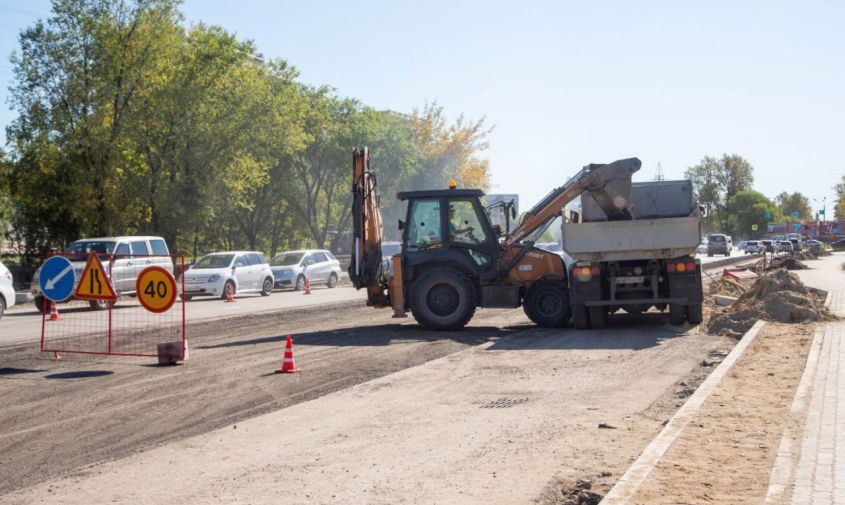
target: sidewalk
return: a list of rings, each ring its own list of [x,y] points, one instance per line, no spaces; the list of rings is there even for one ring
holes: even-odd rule
[[[808,359],[805,376],[808,381],[808,405],[803,431],[798,435],[796,457],[792,458],[792,484],[787,502],[796,505],[845,504],[845,398],[841,398],[845,390],[845,345],[841,342],[845,334],[845,322],[831,322],[817,333],[812,347],[817,353],[817,359]],[[845,272],[830,273],[822,279],[819,272],[806,271],[799,274],[806,283],[830,291],[829,303],[832,312],[845,317],[845,299],[842,286],[845,282]],[[843,257],[837,256],[837,269]]]

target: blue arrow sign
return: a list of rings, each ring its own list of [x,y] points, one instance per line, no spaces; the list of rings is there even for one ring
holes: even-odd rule
[[[55,302],[61,302],[70,297],[73,291],[74,283],[74,276],[73,267],[71,263],[67,258],[59,256],[53,256],[46,261],[41,268],[39,279],[39,286],[42,294],[47,298]]]

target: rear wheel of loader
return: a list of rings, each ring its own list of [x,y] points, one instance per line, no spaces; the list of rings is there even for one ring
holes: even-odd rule
[[[452,268],[446,267],[437,267],[425,271],[415,283],[412,291],[411,310],[416,320],[424,327],[436,330],[455,330],[464,327],[473,316],[477,305],[477,297],[476,290],[467,276]]]
[[[543,327],[561,327],[567,323],[571,314],[568,291],[561,280],[541,280],[532,285],[523,301],[523,309],[527,316],[537,325]]]
[[[690,324],[695,325],[702,323],[703,317],[702,304],[698,303],[687,306],[687,319]]]
[[[572,310],[572,322],[573,326],[577,329],[589,329],[589,323],[587,311],[586,307],[582,305],[579,306],[573,306],[571,310]]]
[[[608,316],[607,308],[603,306],[594,306],[589,308],[589,312],[590,322],[591,328],[596,329],[602,329],[607,326]]]
[[[678,304],[669,304],[669,314],[670,324],[675,325],[680,325],[684,323],[686,317],[685,310],[685,306]]]

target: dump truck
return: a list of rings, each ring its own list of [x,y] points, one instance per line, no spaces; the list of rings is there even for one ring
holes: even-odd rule
[[[694,199],[692,182],[687,180],[633,183],[626,207],[627,215],[621,216],[615,212],[608,214],[596,200],[586,193],[580,196],[580,212],[567,213],[561,225],[562,248],[571,261],[569,290],[572,324],[577,328],[602,328],[607,324],[608,316],[620,309],[631,314],[639,314],[654,307],[662,311],[668,310],[671,324],[699,324],[702,320],[702,301],[703,297],[700,261],[694,257],[700,240],[700,210]]]
[[[603,268],[610,274],[617,268],[603,262],[628,261],[616,256],[593,258],[595,247],[589,246],[590,267],[584,259],[566,264],[563,257],[535,246],[535,242],[578,196],[586,194],[597,204],[607,221],[629,221],[625,241],[637,234],[632,230],[641,225],[640,234],[653,233],[646,222],[632,219],[635,206],[629,202],[632,186],[631,177],[642,165],[637,158],[619,160],[612,163],[588,165],[522,215],[511,230],[493,224],[480,198],[485,194],[479,189],[460,189],[450,180],[449,188],[401,192],[396,196],[407,203],[406,217],[397,224],[402,233],[402,251],[389,259],[391,268],[385,268],[381,256],[384,233],[376,173],[369,167],[370,156],[367,147],[353,150],[352,185],[353,243],[349,274],[354,287],[366,290],[368,306],[393,308],[395,317],[405,317],[409,310],[421,326],[436,330],[458,330],[470,321],[478,307],[497,308],[523,308],[528,317],[540,327],[560,327],[568,324],[573,314],[570,297],[575,292],[578,308],[598,306],[605,299],[584,298],[584,288],[594,287],[595,283],[582,283],[574,291],[572,285],[587,270],[606,280]],[[645,265],[649,272],[669,267],[666,259],[680,257],[684,251],[672,249],[665,253],[662,246]],[[652,305],[695,303],[691,299],[667,297],[661,290]],[[586,309],[597,313],[595,326],[600,326],[598,314],[609,310],[615,305],[606,305],[602,310]],[[585,221],[581,233],[596,227]],[[667,276],[661,275],[655,286],[664,284]],[[500,205],[499,210],[513,211],[512,207]],[[586,327],[578,318],[575,326]]]

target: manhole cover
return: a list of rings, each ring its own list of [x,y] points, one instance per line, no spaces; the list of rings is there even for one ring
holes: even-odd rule
[[[508,408],[528,401],[528,398],[501,398],[480,406],[480,408]]]

